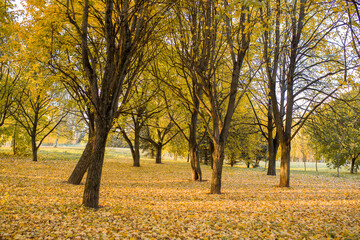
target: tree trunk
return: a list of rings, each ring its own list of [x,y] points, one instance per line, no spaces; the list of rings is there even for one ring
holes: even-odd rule
[[[133,166],[136,167],[140,167],[140,128],[136,129],[135,130],[135,135],[134,144],[133,161]]]
[[[190,159],[192,171],[192,180],[195,181],[202,181],[202,175],[200,166],[199,155],[198,151],[196,146],[191,146],[190,149]]]
[[[214,150],[212,155],[213,157],[213,167],[211,183],[211,194],[221,194],[221,186],[222,170],[224,158],[224,148],[220,144],[216,146],[214,146]]]
[[[94,144],[94,136],[90,136],[90,134],[89,133],[89,138],[86,146],[77,164],[67,182],[71,184],[78,185],[80,184],[82,179],[89,167],[91,162],[91,157],[92,151]]]
[[[33,161],[37,162],[36,161],[38,160],[37,155],[38,148],[37,147],[36,142],[36,138],[35,136],[31,136],[32,150],[32,157]]]
[[[159,143],[156,147],[156,164],[161,164],[162,162],[161,163],[162,158],[161,160],[162,149],[162,145],[160,144]]]
[[[214,154],[214,145],[212,141],[209,142],[210,148],[210,157],[211,169],[214,169],[214,156],[213,158]]]
[[[354,156],[351,160],[351,164],[350,173],[353,174],[355,173],[355,165],[356,159]]]
[[[190,159],[192,171],[192,180],[195,181],[202,181],[202,174],[200,166],[200,161],[199,157],[198,146],[196,137],[197,123],[198,113],[196,109],[194,109],[192,112],[190,128],[189,141],[189,145]],[[200,109],[199,108],[199,101],[196,97],[194,101],[195,103],[195,108]]]
[[[267,175],[276,176],[276,160],[277,152],[279,147],[279,143],[277,135],[273,140],[272,135],[270,139],[270,133],[269,135],[268,141],[269,151],[269,163],[268,168]]]
[[[102,124],[96,124],[94,145],[91,157],[91,162],[89,167],[86,181],[85,186],[83,198],[83,202],[84,206],[92,208],[99,208],[99,194],[101,179],[102,170],[104,159],[105,150],[107,138],[109,130],[106,127],[106,123]]]
[[[290,146],[290,142],[286,141],[284,141],[280,143],[281,145],[281,157],[280,176],[280,187],[289,187],[290,185],[290,151],[291,147]]]

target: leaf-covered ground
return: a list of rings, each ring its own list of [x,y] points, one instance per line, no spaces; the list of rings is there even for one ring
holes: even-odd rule
[[[36,163],[26,159],[2,158],[0,162],[0,239],[221,239],[360,239],[360,180],[354,179],[336,178],[332,176],[296,174],[292,174],[290,189],[277,188],[279,177],[266,176],[265,172],[257,170],[225,167],[223,174],[223,195],[208,195],[210,182],[189,182],[190,175],[189,164],[181,162],[167,162],[158,166],[151,161],[142,161],[142,168],[131,167],[131,160],[127,159],[119,160],[107,159],[104,165],[100,200],[101,208],[96,211],[85,208],[81,206],[84,185],[75,186],[64,183],[76,163],[72,160],[42,160]],[[211,175],[210,168],[204,165],[203,169],[204,179],[209,180]]]

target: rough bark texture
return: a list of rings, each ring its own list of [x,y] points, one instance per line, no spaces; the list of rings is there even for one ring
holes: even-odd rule
[[[212,176],[211,181],[211,186],[210,193],[213,194],[221,194],[221,184],[222,172],[224,157],[224,152],[223,148],[219,145],[215,146],[214,145],[213,159],[214,159]]]
[[[91,161],[88,171],[84,192],[83,198],[83,202],[84,206],[92,208],[99,208],[99,194],[101,179],[102,170],[106,145],[107,137],[109,130],[104,126],[97,124],[96,127],[96,131],[93,150],[92,152]]]
[[[135,132],[134,146],[133,159],[133,166],[136,167],[140,167],[140,133],[136,131]]]
[[[160,164],[162,163],[161,159],[162,151],[162,147],[164,147],[160,144],[159,143],[156,147],[156,164]]]
[[[279,186],[282,187],[289,187],[290,185],[290,152],[291,148],[290,146],[290,142],[286,143],[287,142],[282,142],[281,145],[281,157],[280,176],[280,182]]]
[[[38,148],[36,142],[36,138],[35,136],[31,136],[32,150],[32,160],[36,162],[38,160],[37,155]]]
[[[89,139],[85,148],[77,164],[67,182],[71,184],[78,185],[80,184],[82,179],[89,167],[91,162],[91,157],[92,151],[94,144],[94,136],[89,137]]]

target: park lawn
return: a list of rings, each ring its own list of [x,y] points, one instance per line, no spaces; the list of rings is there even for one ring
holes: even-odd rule
[[[48,159],[40,158],[40,162],[33,162],[28,158],[15,158],[7,156],[0,156],[0,239],[164,239],[320,239],[360,239],[360,178],[339,178],[329,175],[319,174],[291,173],[291,188],[278,188],[279,177],[267,176],[263,170],[224,167],[222,195],[209,195],[211,169],[207,166],[202,167],[205,182],[190,182],[190,167],[188,163],[179,161],[164,161],[164,164],[155,164],[153,160],[142,160],[140,168],[133,168],[129,157],[117,158],[115,154],[107,155],[103,171],[100,199],[101,208],[95,211],[81,206],[84,185],[75,186],[65,183],[76,163],[75,157],[70,154],[68,159],[61,157],[57,159],[53,156]]]

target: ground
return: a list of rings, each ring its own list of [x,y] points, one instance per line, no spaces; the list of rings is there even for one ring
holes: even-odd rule
[[[209,195],[210,181],[194,182],[190,181],[190,164],[179,161],[164,161],[164,164],[155,164],[153,160],[143,160],[140,168],[131,167],[131,158],[111,156],[106,158],[103,173],[100,197],[101,208],[97,210],[86,209],[81,204],[84,185],[75,186],[65,183],[76,163],[75,158],[53,157],[47,159],[41,158],[36,164],[28,158],[0,157],[0,239],[188,239],[360,239],[360,178],[338,178],[331,175],[300,173],[291,173],[291,188],[278,188],[279,177],[267,176],[264,170],[224,167],[222,195]],[[202,166],[204,180],[210,180],[211,170],[208,166]]]

